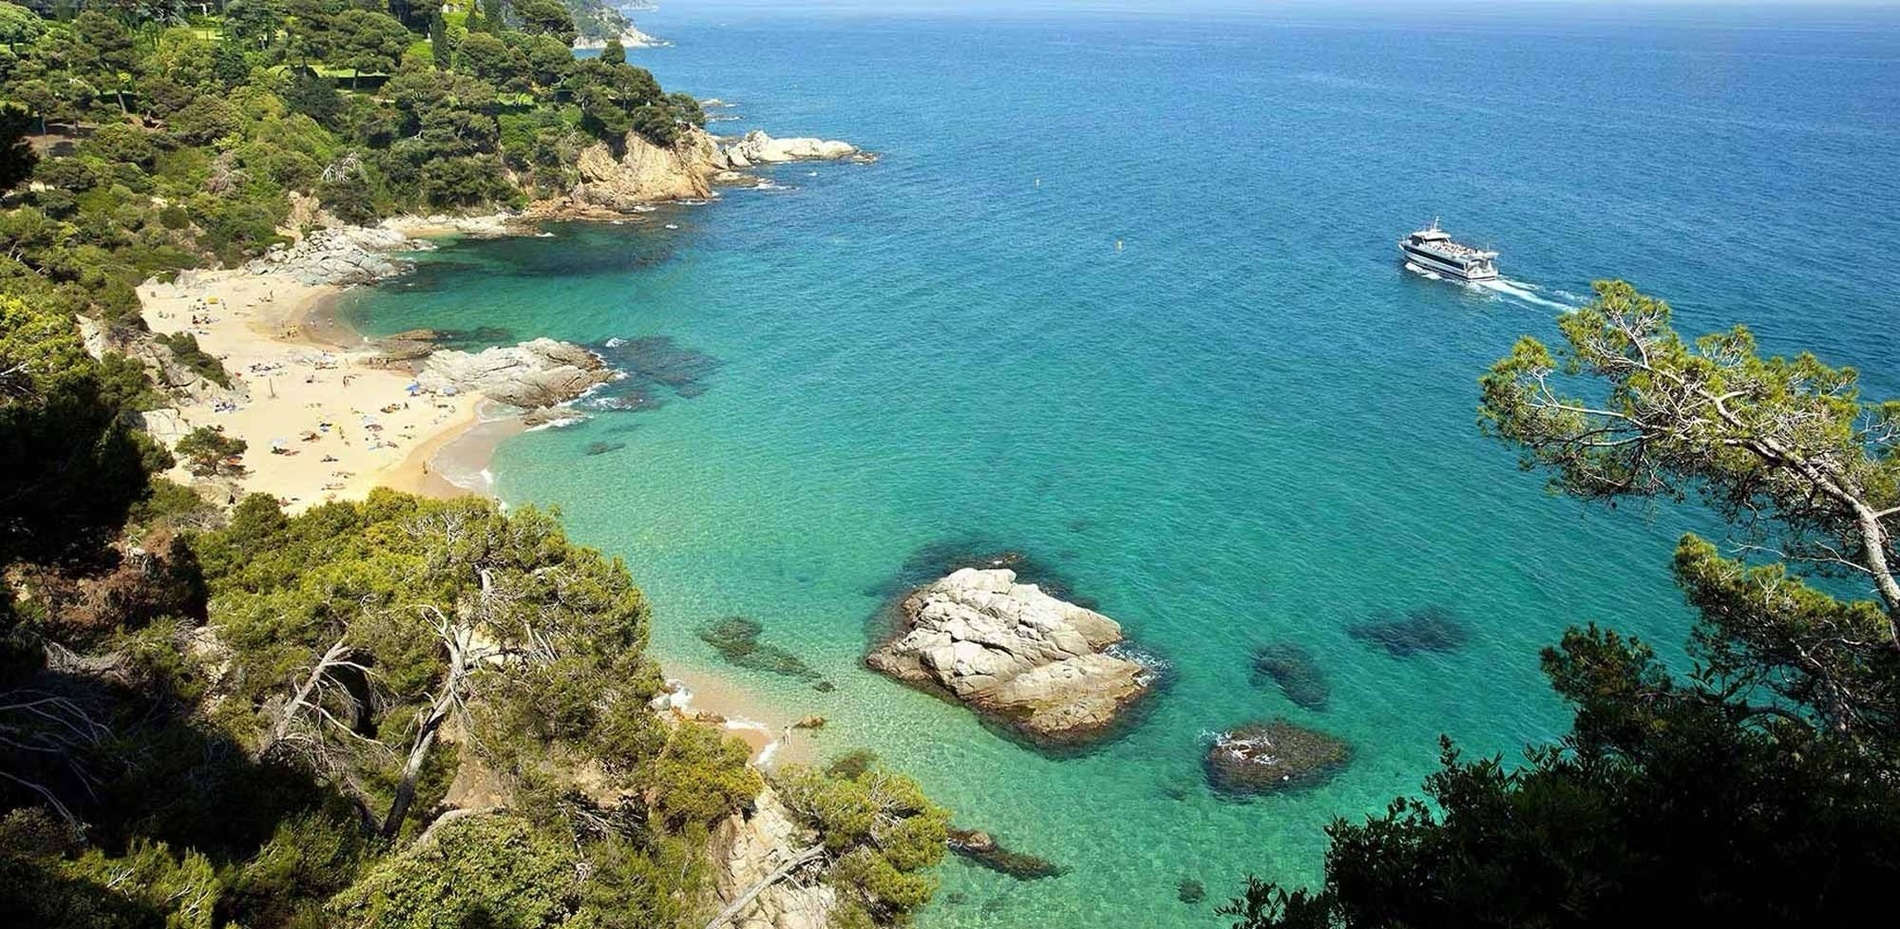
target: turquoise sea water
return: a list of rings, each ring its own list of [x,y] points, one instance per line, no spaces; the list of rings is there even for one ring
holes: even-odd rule
[[[658,335],[718,360],[687,395],[656,387],[657,407],[522,436],[503,445],[493,468],[507,502],[560,505],[576,538],[623,556],[656,605],[655,651],[673,668],[719,667],[694,630],[721,617],[745,614],[838,685],[825,694],[795,679],[729,671],[793,715],[825,714],[824,748],[869,747],[916,776],[962,821],[1071,867],[1063,877],[1024,884],[951,860],[924,926],[1202,926],[1245,871],[1297,882],[1316,876],[1327,820],[1378,810],[1433,768],[1440,732],[1474,752],[1509,752],[1560,732],[1566,717],[1537,672],[1537,651],[1569,624],[1595,619],[1679,648],[1689,621],[1665,573],[1676,534],[1708,525],[1690,509],[1597,511],[1553,497],[1474,427],[1475,377],[1521,333],[1553,334],[1552,316],[1601,276],[1622,276],[1672,301],[1690,331],[1750,322],[1771,349],[1808,348],[1862,368],[1874,393],[1899,394],[1900,24],[1880,13],[1760,12],[1462,14],[902,15],[677,5],[640,22],[678,45],[633,54],[669,87],[739,102],[714,129],[847,138],[885,155],[879,164],[779,167],[776,190],[728,192],[719,205],[666,208],[628,226],[552,225],[553,237],[467,244],[432,254],[415,276],[355,296],[347,311],[369,330],[490,326],[587,342]],[[965,538],[1023,551],[1050,565],[1172,666],[1171,684],[1129,735],[1083,757],[1049,759],[996,736],[959,709],[870,674],[858,664],[878,591],[920,547]],[[1208,792],[1198,764],[1209,730],[1279,715],[1349,738],[1358,753],[1348,772],[1323,788],[1236,804]],[[1395,261],[1394,240],[1437,214],[1460,237],[1499,248],[1509,289],[1478,290],[1420,278]],[[1346,635],[1346,626],[1380,613],[1438,606],[1473,630],[1463,651],[1396,659]],[[1275,639],[1305,644],[1333,683],[1330,709],[1308,712],[1249,679],[1248,650]],[[1206,882],[1207,904],[1177,901],[1181,878]]]

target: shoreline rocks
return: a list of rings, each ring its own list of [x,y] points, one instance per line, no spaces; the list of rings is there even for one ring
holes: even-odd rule
[[[1353,756],[1350,744],[1329,734],[1301,727],[1281,718],[1264,722],[1245,724],[1218,735],[1206,754],[1203,767],[1209,784],[1217,793],[1244,796],[1310,787],[1325,783],[1345,768]]]
[[[894,678],[943,692],[975,710],[1007,724],[1039,743],[1056,745],[1082,743],[1104,733],[1122,711],[1149,691],[1154,677],[1142,664],[1104,651],[1122,640],[1120,625],[1104,615],[1052,597],[1033,584],[1017,584],[1015,571],[966,567],[910,593],[898,608],[906,629],[866,657],[867,666]]]
[[[390,252],[431,250],[432,244],[411,238],[399,230],[385,227],[340,226],[315,230],[292,245],[274,247],[263,257],[245,264],[242,270],[255,274],[282,274],[308,285],[346,285],[371,283],[406,272],[409,263],[390,257]]]
[[[735,140],[716,137],[699,127],[683,132],[671,146],[660,146],[636,132],[629,132],[622,141],[618,155],[605,143],[596,143],[580,151],[576,165],[580,180],[566,196],[537,206],[537,213],[589,217],[632,212],[656,202],[705,200],[713,197],[713,187],[745,184],[748,177],[737,172],[751,167],[801,161],[844,160],[870,161],[873,157],[847,142],[814,138],[776,139],[756,129]]]
[[[489,348],[479,352],[439,351],[430,355],[417,379],[423,389],[440,393],[477,392],[494,401],[529,410],[544,408],[573,400],[598,385],[612,380],[616,375],[598,356],[578,346],[545,337],[513,346]]]
[[[860,149],[847,142],[806,137],[775,139],[762,130],[755,129],[748,132],[737,141],[724,146],[722,150],[731,167],[742,168],[764,164],[776,164],[796,161],[839,160],[860,154]]]

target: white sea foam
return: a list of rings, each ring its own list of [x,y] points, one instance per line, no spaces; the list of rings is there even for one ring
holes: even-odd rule
[[[1132,662],[1141,667],[1142,671],[1136,675],[1139,683],[1144,686],[1167,674],[1173,668],[1169,662],[1159,656],[1124,641],[1113,644],[1102,650],[1104,654]]]
[[[528,428],[525,432],[536,432],[551,429],[562,428],[584,422],[587,417],[577,416],[564,416],[555,418],[548,421]]]
[[[1530,303],[1565,310],[1575,308],[1570,304],[1551,300],[1534,292],[1536,285],[1501,278],[1488,281],[1473,282],[1483,289]]]
[[[1407,261],[1404,265],[1405,269],[1431,280],[1442,280],[1443,278],[1438,274],[1414,263]]]

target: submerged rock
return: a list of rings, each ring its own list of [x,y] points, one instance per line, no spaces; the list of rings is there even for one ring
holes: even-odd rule
[[[621,375],[586,401],[587,408],[610,411],[638,411],[656,409],[664,403],[656,393],[663,389],[684,400],[699,396],[707,390],[705,380],[719,365],[719,360],[711,355],[679,344],[670,337],[661,335],[630,338],[614,338],[590,347]]]
[[[1353,638],[1380,648],[1395,657],[1408,658],[1423,653],[1442,653],[1455,651],[1467,646],[1470,637],[1469,630],[1443,607],[1429,606],[1411,611],[1402,616],[1384,614],[1377,619],[1350,625],[1347,633]]]
[[[1233,795],[1246,795],[1315,786],[1331,779],[1349,763],[1353,753],[1348,743],[1328,734],[1300,727],[1281,718],[1261,723],[1250,723],[1220,734],[1205,755],[1204,770],[1209,783],[1218,792]]]
[[[898,609],[906,630],[866,656],[869,667],[898,679],[936,689],[1047,744],[1077,743],[1102,734],[1122,711],[1148,691],[1153,677],[1141,664],[1103,651],[1123,639],[1119,624],[1102,614],[1052,597],[1034,585],[1018,583],[1012,570],[964,568],[908,594]]]
[[[1330,700],[1330,685],[1323,670],[1309,651],[1301,645],[1290,642],[1279,642],[1260,647],[1252,653],[1253,670],[1257,681],[1262,678],[1269,679],[1278,686],[1288,699],[1301,707],[1311,710],[1325,710]]]
[[[628,443],[598,440],[589,443],[582,451],[585,456],[597,456],[611,453],[626,448]]]
[[[1027,881],[1059,876],[1068,869],[1041,857],[1011,850],[1003,846],[984,831],[952,828],[948,830],[948,847],[954,853],[986,868],[1019,880]]]
[[[794,654],[780,647],[760,642],[763,626],[755,620],[741,616],[733,616],[721,620],[699,631],[698,636],[714,648],[722,659],[735,666],[802,679],[817,685],[827,684],[822,675]]]
[[[1177,899],[1189,905],[1201,903],[1205,899],[1206,891],[1204,884],[1199,879],[1183,878],[1177,883]]]
[[[432,354],[417,380],[425,390],[440,392],[478,392],[494,400],[526,409],[539,409],[572,400],[588,390],[616,377],[598,356],[581,347],[543,337],[514,346],[490,348],[479,352],[443,351]]]

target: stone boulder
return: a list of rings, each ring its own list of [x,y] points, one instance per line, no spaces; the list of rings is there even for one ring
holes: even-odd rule
[[[625,137],[619,157],[604,143],[596,143],[580,152],[577,162],[579,182],[568,195],[577,204],[625,212],[649,203],[711,197],[711,179],[732,166],[710,135],[696,128],[683,133],[672,146],[661,146],[632,131]]]
[[[1120,625],[1106,616],[1050,596],[1034,585],[1016,583],[1016,573],[1010,570],[965,568],[909,593],[898,609],[907,629],[866,657],[868,666],[895,678],[937,690],[1016,728],[1036,741],[1055,744],[1077,743],[1103,733],[1121,711],[1149,691],[1153,677],[1140,663],[1103,651],[1122,640]]]
[[[424,389],[439,392],[477,392],[496,401],[527,409],[539,409],[572,400],[597,385],[611,380],[617,375],[597,356],[580,346],[543,338],[513,346],[488,348],[480,352],[442,351],[432,354],[417,379]]]
[[[775,139],[761,130],[751,130],[737,141],[724,146],[723,153],[733,168],[742,168],[754,165],[817,160],[839,160],[859,154],[860,150],[847,142],[814,138],[793,138]]]
[[[1300,727],[1281,718],[1261,723],[1246,724],[1220,734],[1204,756],[1204,771],[1211,787],[1223,794],[1241,796],[1314,786],[1331,779],[1351,761],[1352,749],[1345,741],[1325,733]]]

